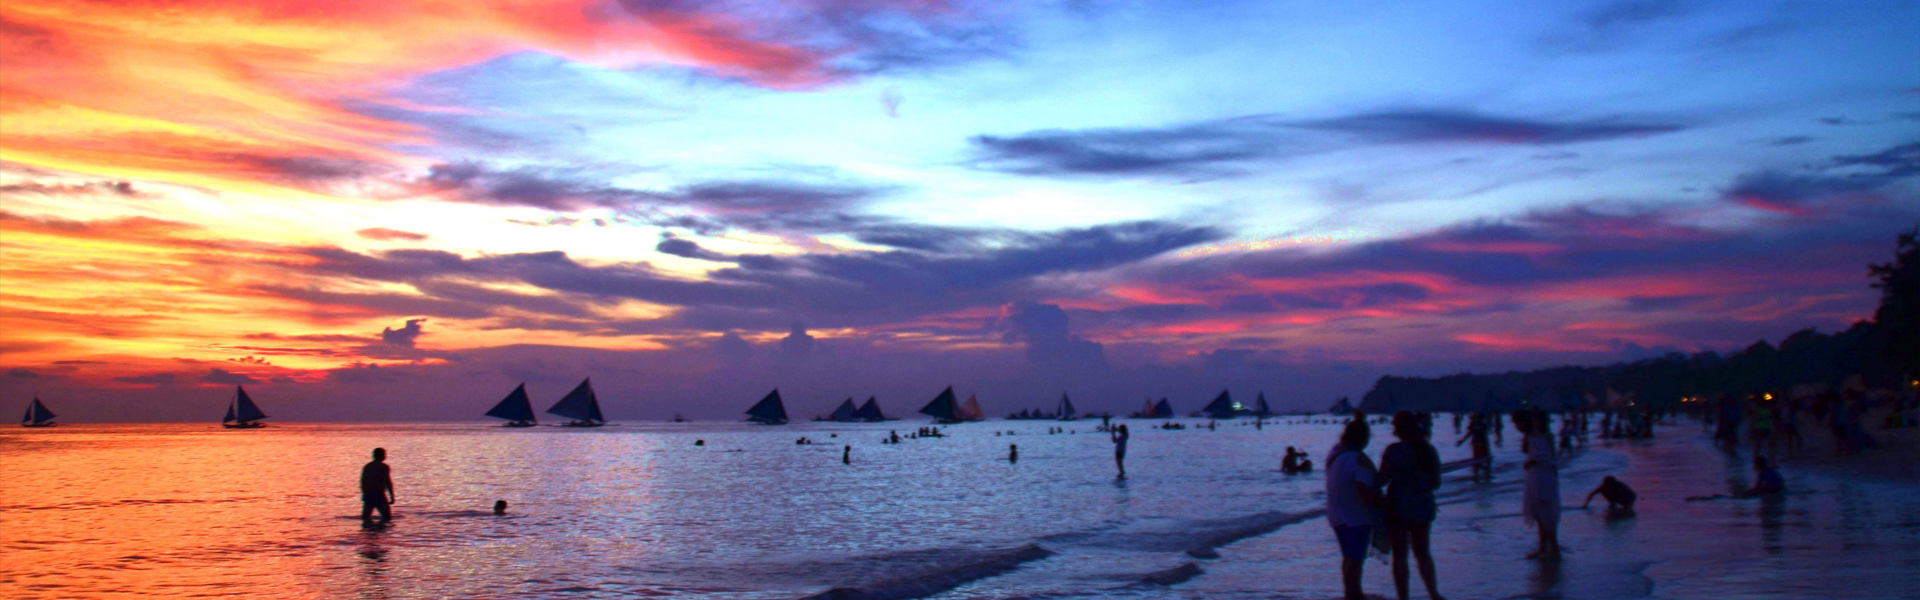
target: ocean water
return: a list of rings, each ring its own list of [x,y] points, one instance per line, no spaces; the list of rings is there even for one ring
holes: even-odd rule
[[[908,433],[924,422],[798,424],[781,427],[710,423],[624,423],[600,429],[507,429],[487,424],[279,424],[260,430],[225,430],[210,424],[85,424],[0,433],[0,597],[113,596],[293,598],[630,598],[1056,598],[1079,597],[1322,598],[1338,596],[1337,553],[1321,516],[1323,479],[1277,472],[1285,445],[1308,449],[1318,462],[1338,433],[1336,424],[1223,422],[1216,430],[1161,431],[1134,420],[1127,481],[1115,480],[1110,444],[1091,422],[989,422],[946,427],[952,437],[879,444],[889,429]],[[1517,439],[1495,452],[1505,460],[1495,484],[1475,485],[1450,475],[1435,536],[1444,590],[1452,597],[1720,597],[1729,589],[1744,597],[1913,597],[1920,558],[1920,502],[1914,482],[1862,481],[1816,473],[1789,473],[1789,482],[1806,492],[1774,503],[1680,501],[1688,493],[1722,493],[1742,482],[1741,462],[1688,439],[1683,425],[1671,439],[1596,448],[1567,463],[1562,484],[1571,508],[1604,472],[1622,474],[1643,493],[1642,517],[1622,520],[1570,509],[1564,527],[1570,559],[1548,570],[1522,558],[1533,536],[1517,519]],[[365,529],[358,518],[357,472],[375,446],[387,448],[399,499],[391,526]],[[1438,437],[1444,461],[1464,456],[1444,422]],[[1369,591],[1390,593],[1384,563],[1373,563]],[[487,512],[496,498],[513,504],[505,518]],[[1391,441],[1377,427],[1373,455]],[[1018,464],[1005,460],[1010,443],[1020,447]],[[1047,435],[1052,425],[1078,433]]]

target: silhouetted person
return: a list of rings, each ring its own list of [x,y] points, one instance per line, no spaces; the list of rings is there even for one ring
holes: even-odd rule
[[[697,439],[693,446],[700,447],[705,445],[704,439]]]
[[[1750,489],[1736,496],[1738,498],[1749,498],[1785,492],[1785,484],[1783,478],[1775,467],[1765,457],[1755,456],[1753,463],[1755,474],[1755,482]]]
[[[1008,458],[1009,462],[1017,463],[1019,456],[1018,450],[1016,444],[1010,444],[1010,450]]]
[[[1127,450],[1127,445],[1130,435],[1126,424],[1122,424],[1110,431],[1110,439],[1114,445],[1114,455],[1118,472],[1118,479],[1126,479],[1124,463]]]
[[[890,439],[893,444],[898,444],[900,441],[900,437],[896,431],[890,431]]]
[[[1472,457],[1475,461],[1471,468],[1471,475],[1473,479],[1478,480],[1484,477],[1491,480],[1491,447],[1488,437],[1488,429],[1487,419],[1484,413],[1476,413],[1472,416],[1465,435],[1456,442],[1456,447],[1471,441]]]
[[[1495,445],[1504,447],[1504,423],[1498,412],[1494,412],[1492,420]]]
[[[1376,508],[1385,506],[1377,488],[1374,465],[1363,452],[1370,440],[1370,429],[1366,420],[1357,418],[1348,422],[1337,444],[1327,458],[1326,484],[1327,516],[1335,534],[1342,556],[1341,571],[1345,597],[1349,600],[1365,600],[1360,586],[1366,550],[1370,546]]]
[[[1527,557],[1558,560],[1560,556],[1557,533],[1561,509],[1558,487],[1557,453],[1554,448],[1550,425],[1543,412],[1514,412],[1513,419],[1516,430],[1523,435],[1523,451],[1528,458],[1523,464],[1524,478],[1522,505],[1522,516],[1537,528],[1539,549]]]
[[[498,515],[502,515],[506,514],[509,505],[505,499],[495,501],[493,508],[493,514]]]
[[[1630,487],[1611,476],[1606,476],[1599,485],[1587,496],[1582,508],[1587,508],[1595,495],[1600,495],[1607,500],[1610,510],[1621,510],[1625,512],[1632,512],[1637,498],[1637,493]]]
[[[372,461],[364,466],[361,474],[360,483],[363,503],[362,516],[363,521],[369,521],[373,512],[377,510],[380,514],[380,523],[389,522],[391,517],[391,505],[394,501],[394,491],[390,476],[390,467],[384,462],[386,455],[384,448],[377,448],[372,451]]]
[[[1380,460],[1379,481],[1386,486],[1386,526],[1392,550],[1392,573],[1398,597],[1402,600],[1409,598],[1409,570],[1407,560],[1410,546],[1429,597],[1435,600],[1444,600],[1437,590],[1437,579],[1429,542],[1431,525],[1438,512],[1434,492],[1441,484],[1439,455],[1427,439],[1427,426],[1409,411],[1400,411],[1392,417],[1393,435],[1401,441],[1387,447]]]
[[[846,445],[843,451],[843,464],[851,465],[850,455],[851,449],[851,445]]]

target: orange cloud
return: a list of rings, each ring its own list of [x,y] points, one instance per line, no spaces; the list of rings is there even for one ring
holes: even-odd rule
[[[352,174],[356,169],[421,162],[388,149],[395,144],[425,142],[425,133],[413,126],[365,116],[341,107],[348,100],[380,100],[378,89],[413,75],[530,49],[611,67],[656,64],[688,66],[777,87],[801,87],[826,81],[825,57],[798,47],[754,40],[752,26],[727,15],[670,10],[631,15],[614,5],[584,0],[523,0],[493,3],[426,0],[95,2],[66,0],[16,0],[0,4],[0,91],[8,100],[0,112],[0,146],[9,161],[86,173],[141,178],[251,192],[287,191],[308,175]]]

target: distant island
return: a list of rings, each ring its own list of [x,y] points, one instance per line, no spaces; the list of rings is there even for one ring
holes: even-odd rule
[[[1492,374],[1463,373],[1434,378],[1383,376],[1363,398],[1359,409],[1377,413],[1405,410],[1445,412],[1458,411],[1510,411],[1531,407],[1549,411],[1591,407],[1625,395],[1652,407],[1675,408],[1685,399],[1765,392],[1815,391],[1853,384],[1874,388],[1899,388],[1920,375],[1920,240],[1920,228],[1899,236],[1893,263],[1868,266],[1875,287],[1883,292],[1873,319],[1860,321],[1841,333],[1825,334],[1811,328],[1788,335],[1777,346],[1762,340],[1726,357],[1715,352],[1671,353],[1661,357],[1601,366],[1567,366]]]

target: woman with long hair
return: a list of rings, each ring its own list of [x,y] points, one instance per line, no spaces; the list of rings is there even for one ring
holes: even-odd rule
[[[1430,529],[1438,511],[1433,493],[1441,484],[1441,465],[1437,451],[1428,440],[1428,430],[1412,412],[1400,411],[1392,417],[1393,434],[1399,441],[1385,448],[1380,462],[1379,479],[1385,486],[1387,532],[1391,543],[1392,573],[1398,597],[1402,600],[1409,598],[1409,549],[1418,562],[1419,571],[1431,599],[1444,600],[1438,591],[1435,566],[1430,549]]]
[[[1524,519],[1536,527],[1539,541],[1538,549],[1526,557],[1557,560],[1561,557],[1557,538],[1557,527],[1560,520],[1561,504],[1558,489],[1557,455],[1552,440],[1550,425],[1545,415],[1536,411],[1524,411],[1513,414],[1515,428],[1524,435],[1523,450],[1528,458],[1523,464],[1524,480],[1522,512]]]

